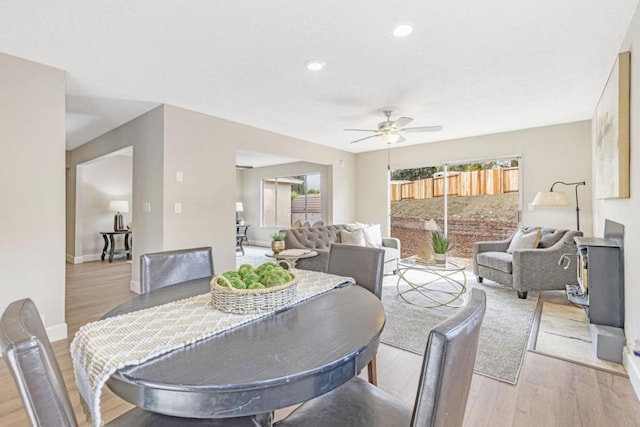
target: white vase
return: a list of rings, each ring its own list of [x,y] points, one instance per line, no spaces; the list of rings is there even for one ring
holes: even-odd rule
[[[436,264],[446,264],[446,254],[434,253],[434,257]]]

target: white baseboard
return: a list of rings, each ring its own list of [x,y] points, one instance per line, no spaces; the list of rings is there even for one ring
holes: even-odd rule
[[[101,253],[97,253],[99,254],[90,254],[82,256],[83,262],[88,262],[101,260]]]
[[[141,293],[140,287],[140,283],[136,281],[132,280],[130,280],[130,289],[131,291],[136,293],[139,294]]]
[[[72,264],[79,264],[83,263],[83,257],[74,257],[74,256],[70,254],[66,254],[66,262]]]
[[[634,389],[639,400],[640,400],[640,357],[635,356],[626,346],[623,352],[623,364],[628,374],[631,383]]]
[[[46,331],[50,341],[52,342],[60,340],[67,339],[67,335],[68,331],[66,322],[60,324],[51,326],[46,328]]]
[[[101,253],[96,253],[98,254],[91,254],[85,255],[78,257],[74,257],[74,256],[70,254],[66,254],[66,262],[72,264],[81,264],[85,262],[88,262],[101,260]]]

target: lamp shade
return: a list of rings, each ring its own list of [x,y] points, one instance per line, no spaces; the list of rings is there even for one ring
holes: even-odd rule
[[[243,212],[243,203],[241,202],[236,202],[236,212]]]
[[[552,191],[550,192],[538,192],[532,203],[535,206],[568,206],[569,204],[568,198],[564,192],[558,192]]]
[[[114,201],[110,201],[109,207],[110,211],[115,212],[128,213],[129,211],[129,202],[125,200],[112,200]]]

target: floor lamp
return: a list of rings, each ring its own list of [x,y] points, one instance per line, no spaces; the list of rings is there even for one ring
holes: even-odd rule
[[[578,191],[578,187],[586,185],[586,181],[568,183],[561,181],[555,181],[548,192],[538,192],[532,204],[535,206],[568,206],[569,202],[565,193],[560,191],[554,192],[554,187],[556,184],[560,184],[568,186],[575,186],[576,210],[577,230],[580,231],[580,219],[579,210]]]

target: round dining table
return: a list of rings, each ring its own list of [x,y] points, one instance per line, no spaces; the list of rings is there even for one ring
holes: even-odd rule
[[[236,418],[269,414],[275,410],[306,401],[330,391],[357,375],[376,354],[385,320],[384,309],[379,299],[372,293],[357,285],[344,285],[295,305],[137,365],[120,369],[108,380],[107,385],[114,393],[134,405],[150,411],[168,415],[192,418]],[[209,292],[209,279],[198,279],[156,290],[123,303],[108,312],[103,318],[114,316]]]

